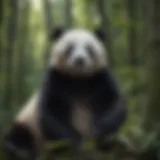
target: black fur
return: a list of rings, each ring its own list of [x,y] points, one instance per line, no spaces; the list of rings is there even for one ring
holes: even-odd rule
[[[61,27],[56,27],[58,28],[54,28],[51,33],[50,36],[50,41],[55,41],[59,39],[67,30],[66,29]],[[106,34],[104,30],[102,28],[98,28],[93,31],[94,34],[100,41],[105,42],[106,38]]]
[[[4,138],[4,149],[6,152],[8,158],[10,157],[17,160],[19,159],[23,159],[34,160],[36,156],[36,147],[34,142],[35,142],[32,134],[27,128],[22,125],[18,124],[13,124],[11,128],[5,133]],[[27,152],[27,155],[23,157],[22,154],[23,151]]]
[[[117,132],[124,121],[126,116],[126,110],[125,106],[121,103],[121,96],[114,80],[108,70],[103,70],[92,76],[87,78],[86,77],[82,78],[74,78],[66,74],[62,74],[51,68],[49,68],[46,75],[46,80],[44,84],[43,88],[41,92],[40,103],[41,110],[40,111],[42,126],[45,131],[46,136],[50,139],[72,139],[73,135],[77,134],[73,129],[69,122],[71,102],[72,98],[77,98],[81,99],[86,98],[90,101],[90,103],[93,108],[95,115],[95,129],[97,132],[96,138],[97,137],[107,134],[109,135],[113,132]]]
[[[51,32],[50,37],[50,41],[56,40],[59,39],[60,35],[61,37],[62,35],[65,31],[65,29],[58,27],[56,28]]]
[[[94,31],[94,32],[96,36],[100,41],[105,42],[106,40],[106,32],[103,30],[105,29],[99,28]]]

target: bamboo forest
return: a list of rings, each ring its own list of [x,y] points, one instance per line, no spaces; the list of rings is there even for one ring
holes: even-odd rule
[[[99,27],[103,29],[106,36],[104,44],[107,51],[107,57],[108,67],[116,79],[120,90],[127,102],[127,117],[124,124],[120,128],[113,143],[114,147],[108,151],[102,153],[94,151],[95,147],[94,140],[90,142],[86,142],[86,146],[82,154],[78,155],[73,154],[71,148],[63,149],[63,141],[52,141],[47,144],[51,147],[41,155],[41,160],[48,160],[91,159],[102,160],[100,159],[111,160],[160,160],[160,75],[160,0],[1,0],[0,3],[0,160],[19,160],[12,157],[9,158],[4,146],[4,136],[7,130],[12,123],[15,117],[32,96],[41,86],[43,82],[43,78],[50,59],[52,44],[56,43],[50,39],[50,35],[54,28],[61,27],[68,29],[83,28],[87,29],[91,31]],[[40,159],[28,158],[27,160],[38,160]],[[15,153],[20,154],[16,149]],[[96,153],[93,159],[93,153]]]

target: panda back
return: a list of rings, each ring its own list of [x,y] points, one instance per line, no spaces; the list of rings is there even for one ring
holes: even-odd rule
[[[38,97],[38,92],[34,94],[24,106],[17,115],[15,119],[15,123],[26,126],[32,133],[33,134],[37,137],[42,137],[42,133],[40,132],[40,128],[38,112],[38,101],[39,95]]]
[[[36,121],[37,115],[37,105],[38,99],[38,95],[37,93],[33,95],[29,100],[22,108],[18,114],[16,118],[16,121],[27,123],[29,123],[29,119],[31,121],[33,121],[34,118]]]

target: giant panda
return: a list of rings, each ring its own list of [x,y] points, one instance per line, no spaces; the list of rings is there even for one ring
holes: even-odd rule
[[[32,157],[33,160],[37,158],[37,157],[44,148],[45,141],[64,139],[73,141],[73,146],[75,148],[81,144],[82,140],[91,137],[97,139],[97,148],[104,142],[104,138],[117,132],[122,125],[126,118],[126,108],[123,102],[123,99],[113,78],[109,69],[107,61],[107,53],[103,44],[105,36],[101,30],[91,31],[83,29],[73,29],[69,30],[57,29],[52,32],[52,40],[54,40],[54,44],[51,50],[51,55],[42,86],[40,90],[19,113],[9,131],[5,135],[5,143],[8,150],[18,154],[19,155],[26,155],[21,153],[27,153],[27,157]]]
[[[104,45],[105,37],[103,30],[99,29],[92,31],[84,29],[73,29],[69,30],[59,29],[52,33],[52,37],[55,41],[55,45],[51,51],[51,56],[49,65],[46,74],[44,83],[41,92],[39,104],[40,110],[40,120],[44,131],[49,139],[71,139],[75,137],[74,141],[73,139],[74,148],[84,140],[91,137],[97,139],[97,148],[103,148],[103,142],[111,136],[119,131],[120,127],[125,121],[127,112],[124,99],[118,88],[114,78],[108,65],[106,49]]]

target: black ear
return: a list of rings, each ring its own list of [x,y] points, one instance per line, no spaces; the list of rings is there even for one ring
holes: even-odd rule
[[[103,42],[107,41],[106,40],[106,33],[104,29],[100,28],[96,29],[94,32],[96,37]]]
[[[59,27],[55,28],[54,28],[51,33],[50,36],[50,40],[52,41],[57,40],[62,36],[65,31],[65,29],[61,28],[57,28]]]

